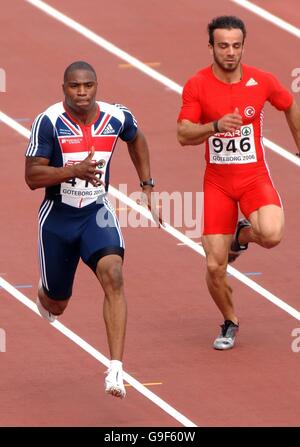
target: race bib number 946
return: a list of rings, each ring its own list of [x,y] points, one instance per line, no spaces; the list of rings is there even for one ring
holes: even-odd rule
[[[253,124],[249,124],[241,127],[241,128],[233,132],[218,133],[208,139],[209,153],[209,162],[217,164],[243,164],[257,162],[257,157],[254,138]]]

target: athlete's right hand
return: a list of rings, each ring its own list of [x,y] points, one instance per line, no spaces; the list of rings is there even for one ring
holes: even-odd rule
[[[93,159],[95,151],[94,147],[92,147],[90,152],[86,158],[81,162],[74,165],[74,177],[90,182],[94,187],[99,186],[105,184],[101,181],[101,177],[104,172],[96,168],[98,167],[99,161]]]
[[[229,114],[224,115],[222,118],[218,120],[218,128],[220,132],[230,132],[234,131],[238,129],[243,125],[242,116],[241,116],[238,108],[235,108],[234,112]]]

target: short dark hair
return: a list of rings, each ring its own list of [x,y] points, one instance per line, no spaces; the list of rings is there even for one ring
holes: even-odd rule
[[[233,16],[218,16],[220,17],[216,17],[208,24],[207,28],[209,36],[209,42],[213,47],[214,41],[214,36],[213,34],[215,29],[239,29],[242,31],[243,35],[243,42],[244,42],[246,35],[246,29],[245,25],[243,21],[237,17]]]
[[[70,73],[76,70],[84,70],[92,72],[94,74],[96,81],[97,79],[97,75],[95,69],[88,63],[84,61],[76,61],[72,63],[65,69],[64,74],[64,82],[66,82],[68,77]]]

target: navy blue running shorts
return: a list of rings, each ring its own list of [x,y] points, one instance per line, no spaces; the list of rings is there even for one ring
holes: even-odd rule
[[[80,257],[95,273],[99,259],[107,255],[114,254],[124,257],[124,242],[120,227],[113,208],[105,195],[99,203],[95,202],[82,208],[75,208],[57,201],[45,199],[42,204],[39,211],[39,256],[42,285],[46,295],[55,300],[64,300],[71,297],[74,278]]]

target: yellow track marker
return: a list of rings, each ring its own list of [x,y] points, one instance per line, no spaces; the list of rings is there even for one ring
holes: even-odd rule
[[[116,211],[132,210],[132,208],[128,206],[124,207],[116,207],[115,210]],[[160,205],[158,206],[156,207],[158,208],[162,208],[162,206]],[[181,244],[184,245],[186,244]]]
[[[187,244],[183,243],[177,243],[178,246],[184,246]],[[202,246],[202,243],[201,242],[197,242],[195,241],[196,244]]]
[[[162,382],[154,382],[152,383],[144,383],[141,385],[146,386],[151,386],[162,385]],[[133,385],[129,384],[125,384],[125,387],[130,387]]]
[[[126,210],[130,209],[130,208],[126,206],[127,207],[118,207],[114,209],[117,211]]]
[[[135,68],[134,66],[128,63],[122,63],[118,64],[119,68],[125,69],[126,68]],[[160,62],[149,62],[147,63],[143,63],[146,65],[150,67],[157,67],[161,65]]]

